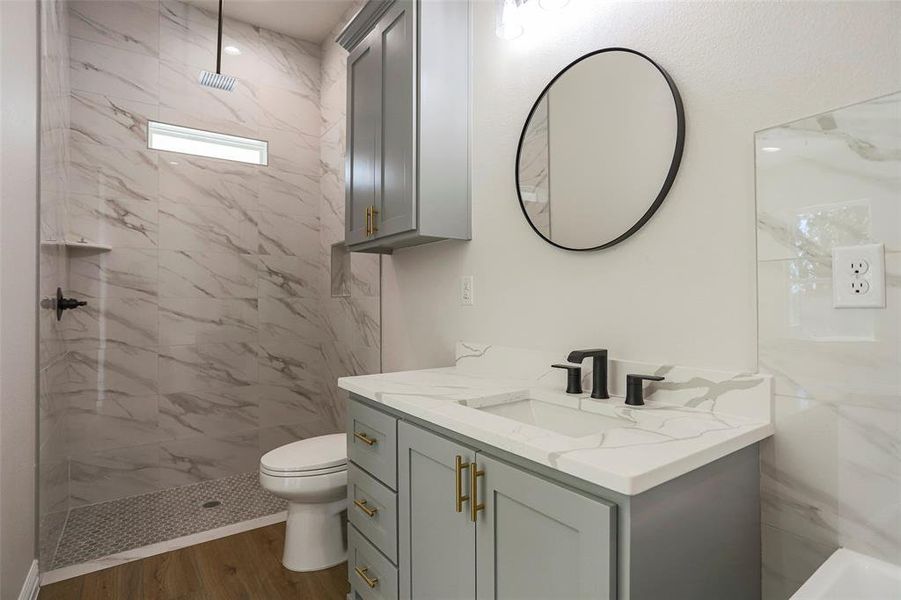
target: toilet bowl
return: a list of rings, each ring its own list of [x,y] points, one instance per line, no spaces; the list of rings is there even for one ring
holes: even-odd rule
[[[282,563],[289,570],[301,572],[325,569],[345,561],[347,553],[346,536],[343,522],[347,505],[347,481],[346,434],[326,435],[290,443],[266,453],[260,460],[260,482],[262,487],[274,495],[285,499],[289,503]]]

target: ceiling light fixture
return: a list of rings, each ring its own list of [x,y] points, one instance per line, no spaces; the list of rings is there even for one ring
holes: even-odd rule
[[[496,0],[496,35],[500,38],[506,40],[511,40],[519,37],[523,34],[524,29],[521,23],[521,9],[527,0]]]

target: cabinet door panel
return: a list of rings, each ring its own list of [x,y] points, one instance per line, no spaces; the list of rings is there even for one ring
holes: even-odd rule
[[[477,522],[477,596],[480,600],[497,599],[523,600],[570,599],[604,599],[614,597],[613,545],[614,541],[614,506],[578,493],[480,454],[476,461],[485,475],[479,478],[478,500],[486,505]]]
[[[373,30],[348,57],[347,80],[347,138],[345,178],[346,243],[350,244],[366,240],[367,209],[378,204],[380,167],[381,89],[381,52],[379,30]]]
[[[414,63],[415,35],[413,2],[409,0],[400,0],[383,16],[379,26],[380,30],[382,95],[381,102],[382,119],[381,130],[381,162],[379,204],[376,222],[378,229],[376,236],[381,237],[416,229],[416,212],[414,196],[414,99],[415,95],[414,78]]]
[[[469,518],[469,503],[464,501],[462,513],[455,512],[455,457],[460,455],[467,466],[474,458],[475,454],[472,450],[402,421],[398,426],[400,587],[400,597],[421,600],[472,599],[475,594],[475,525]],[[463,477],[462,495],[469,495],[468,478]]]

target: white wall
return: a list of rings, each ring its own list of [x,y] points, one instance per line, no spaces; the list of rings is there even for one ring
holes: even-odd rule
[[[37,3],[33,0],[11,0],[0,2],[0,158],[0,599],[17,598],[35,554],[35,409],[36,342],[37,150],[38,66]]]
[[[448,242],[399,251],[386,261],[383,288],[383,364],[386,371],[451,363],[454,339],[466,339],[507,345],[556,349],[605,346],[617,357],[729,369],[754,369],[756,364],[754,130],[901,89],[901,53],[899,49],[900,3],[782,3],[643,3],[573,0],[558,16],[546,15],[520,39],[505,43],[494,35],[494,4],[474,2],[473,152],[472,159],[473,242]],[[523,219],[514,188],[513,165],[520,129],[536,96],[558,70],[586,51],[609,46],[627,46],[648,54],[672,75],[682,94],[686,110],[687,136],[683,164],[670,195],[648,225],[625,243],[606,251],[576,254],[551,247],[535,235]],[[459,306],[459,276],[475,275],[475,307]]]

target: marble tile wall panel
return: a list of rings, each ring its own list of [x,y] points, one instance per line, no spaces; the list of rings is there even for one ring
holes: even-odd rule
[[[102,94],[125,100],[132,100],[147,103],[156,103],[159,98],[160,61],[156,58],[143,54],[115,48],[106,44],[85,41],[70,37],[70,67],[69,78],[72,90]],[[103,5],[87,2],[82,5],[82,10],[90,8],[102,13]]]
[[[322,321],[325,334],[321,350],[324,363],[323,393],[326,408],[335,427],[343,429],[346,410],[345,397],[336,387],[337,377],[380,372],[380,267],[382,258],[376,255],[351,254],[349,296],[334,297],[327,293],[323,299]],[[319,96],[321,119],[319,127],[320,169],[319,254],[321,289],[331,291],[331,246],[344,240],[344,161],[346,109],[346,52],[333,40],[345,22],[363,5],[357,1],[347,12],[343,21],[327,38],[321,48]],[[264,114],[263,118],[278,118],[273,115]]]
[[[253,343],[210,343],[160,347],[159,354],[160,392],[166,394],[181,392],[210,391],[244,385],[251,385],[257,382],[257,356],[260,351]]]
[[[110,0],[73,0],[69,5],[70,21],[70,34],[73,38],[102,44],[151,56],[157,56],[159,51],[159,14],[157,3],[144,0],[136,1]]]
[[[71,192],[68,196],[68,237],[72,240],[89,240],[107,244],[119,248],[136,248],[149,249],[158,247],[159,233],[159,216],[157,201],[137,200],[123,197],[115,198],[105,198],[92,194],[83,194]]]
[[[206,480],[220,478],[259,469],[259,436],[257,430],[249,433],[241,433],[227,436],[194,438],[165,442],[160,445],[159,465],[162,489],[195,483]]]
[[[260,410],[261,386],[257,385],[235,386],[214,392],[204,390],[161,395],[159,407],[160,428],[166,438],[177,439],[193,438],[200,436],[218,437],[241,432],[253,432],[260,427]]]
[[[761,459],[765,599],[787,599],[836,547],[846,547],[895,563],[901,563],[901,376],[901,178],[901,94],[893,94],[761,132],[757,137],[759,350],[760,370],[774,375],[776,436],[766,443]],[[833,309],[831,248],[881,242],[886,248],[887,303],[885,309]]]
[[[259,338],[258,303],[257,299],[233,298],[224,299],[216,298],[164,298],[160,300],[159,321],[159,339],[161,345],[186,345],[225,342],[254,342]]]
[[[151,445],[126,447],[82,455],[71,455],[69,463],[70,508],[121,498],[148,493],[161,489],[159,445]]]
[[[219,252],[172,250],[160,250],[159,255],[159,295],[165,298],[240,298],[253,299],[257,298],[259,261],[256,256],[232,252]]]

